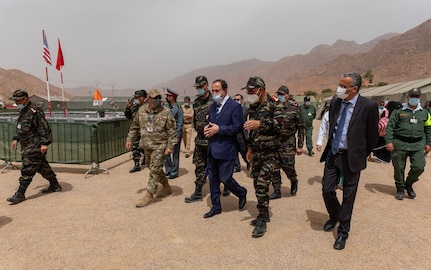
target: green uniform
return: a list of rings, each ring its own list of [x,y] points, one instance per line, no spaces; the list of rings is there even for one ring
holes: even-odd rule
[[[306,138],[306,146],[309,153],[309,154],[312,153],[313,145],[312,139],[313,129],[313,121],[316,116],[316,110],[314,106],[310,105],[309,106],[301,105],[300,107],[300,111],[302,115],[303,121],[304,119]]]
[[[137,133],[140,132],[140,147],[145,149],[145,157],[150,171],[148,183],[147,187],[147,191],[152,194],[156,193],[158,183],[163,184],[167,179],[163,169],[166,158],[164,154],[165,149],[173,149],[175,144],[177,143],[176,126],[175,120],[170,110],[162,106],[152,110],[149,106],[141,106],[135,116],[131,125],[127,139],[127,141],[132,142]]]
[[[139,147],[140,135],[140,133],[138,132],[132,142],[132,154],[133,160],[136,162],[140,162],[141,154],[145,153],[143,149]],[[126,108],[125,113],[126,118],[129,119],[133,119],[141,106],[140,104],[133,104],[130,108]],[[142,106],[148,106],[145,102]]]
[[[279,151],[281,143],[280,138],[280,129],[283,124],[284,114],[283,105],[275,101],[267,93],[266,100],[262,103],[251,104],[249,108],[249,120],[260,120],[261,123],[258,129],[250,131],[246,146],[252,149],[252,165],[251,176],[253,177],[255,192],[257,199],[257,207],[259,211],[259,216],[264,216],[268,211],[269,202],[268,189],[270,183],[274,172],[279,168]]]
[[[392,162],[394,169],[394,174],[395,184],[397,188],[403,188],[406,186],[411,186],[414,182],[418,181],[418,177],[423,173],[425,165],[425,158],[424,149],[425,145],[431,145],[431,125],[428,111],[424,109],[419,105],[414,111],[406,104],[402,108],[395,110],[391,115],[386,130],[386,135],[385,140],[386,144],[392,143],[394,146],[394,150],[391,154]],[[410,171],[405,179],[406,158],[410,156]]]
[[[284,111],[283,117],[281,121],[282,125],[280,129],[281,147],[279,148],[280,158],[280,166],[286,174],[289,179],[293,182],[297,182],[297,176],[295,168],[295,162],[296,148],[302,148],[304,143],[304,139],[305,129],[304,123],[302,115],[299,111],[298,107],[293,105],[288,102],[284,102],[286,103],[282,103]],[[275,189],[279,189],[281,185],[281,178],[280,171],[279,169],[274,172],[274,176],[272,183]],[[296,133],[298,133],[298,138],[296,138]]]

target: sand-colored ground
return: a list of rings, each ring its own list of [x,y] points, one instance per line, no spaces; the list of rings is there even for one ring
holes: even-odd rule
[[[305,155],[297,157],[297,169],[300,181],[298,195],[293,197],[289,194],[289,182],[284,174],[283,198],[270,202],[271,221],[266,234],[260,238],[251,238],[252,227],[248,223],[257,215],[256,202],[252,182],[246,170],[234,174],[235,178],[248,189],[248,201],[244,211],[238,211],[238,199],[232,195],[222,198],[223,213],[207,220],[202,217],[210,208],[209,186],[205,186],[205,196],[204,201],[188,204],[183,199],[194,191],[194,168],[191,158],[181,158],[180,177],[170,181],[175,194],[162,199],[156,199],[154,204],[144,208],[136,208],[133,203],[144,194],[149,170],[145,167],[140,173],[128,174],[132,164],[129,153],[104,162],[100,166],[109,169],[109,174],[92,175],[84,180],[84,174],[90,166],[76,165],[52,164],[64,189],[61,193],[41,194],[40,190],[48,184],[39,174],[35,177],[26,194],[27,200],[17,205],[10,205],[5,199],[14,193],[20,173],[16,170],[8,170],[0,176],[0,269],[431,269],[431,189],[429,165],[415,187],[417,198],[398,201],[394,198],[395,190],[392,177],[392,165],[370,162],[362,174],[354,210],[350,236],[345,249],[341,251],[332,248],[337,232],[324,232],[321,227],[328,218],[321,194],[321,181],[323,166],[319,161],[320,152],[313,157]]]

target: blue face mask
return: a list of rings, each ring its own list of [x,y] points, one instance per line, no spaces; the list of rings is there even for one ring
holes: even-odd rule
[[[223,96],[222,98],[221,94],[216,94],[218,95],[215,95],[212,97],[214,102],[219,103],[223,100]]]
[[[196,89],[197,91],[197,96],[203,96],[205,93],[205,89],[200,88]]]
[[[279,95],[277,96],[280,101],[280,102],[284,103],[286,100],[284,95]]]
[[[410,97],[408,102],[409,104],[409,105],[413,106],[413,107],[418,105],[420,103],[420,99],[418,98],[417,98]]]
[[[136,106],[137,105],[140,103],[140,100],[138,99],[134,99],[133,102]]]
[[[384,108],[384,106],[379,106],[379,109],[383,110]]]
[[[20,110],[24,108],[25,107],[24,104],[16,104],[18,109]]]
[[[306,101],[305,104],[306,105],[308,106],[312,104],[311,103],[310,101]]]

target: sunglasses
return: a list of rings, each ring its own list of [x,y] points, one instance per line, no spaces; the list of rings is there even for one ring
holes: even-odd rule
[[[239,99],[233,99],[236,101],[242,101]]]

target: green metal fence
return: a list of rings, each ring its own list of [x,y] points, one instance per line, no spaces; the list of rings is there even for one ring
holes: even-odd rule
[[[86,164],[99,163],[125,153],[125,144],[131,121],[123,118],[101,119],[97,118],[91,119],[84,119],[48,119],[53,135],[53,142],[50,146],[47,156],[48,161],[53,163],[76,164]],[[15,133],[16,123],[16,118],[7,117],[5,118],[0,118],[0,159],[8,162],[17,161],[21,161],[20,152],[11,149],[11,144],[12,138]]]

